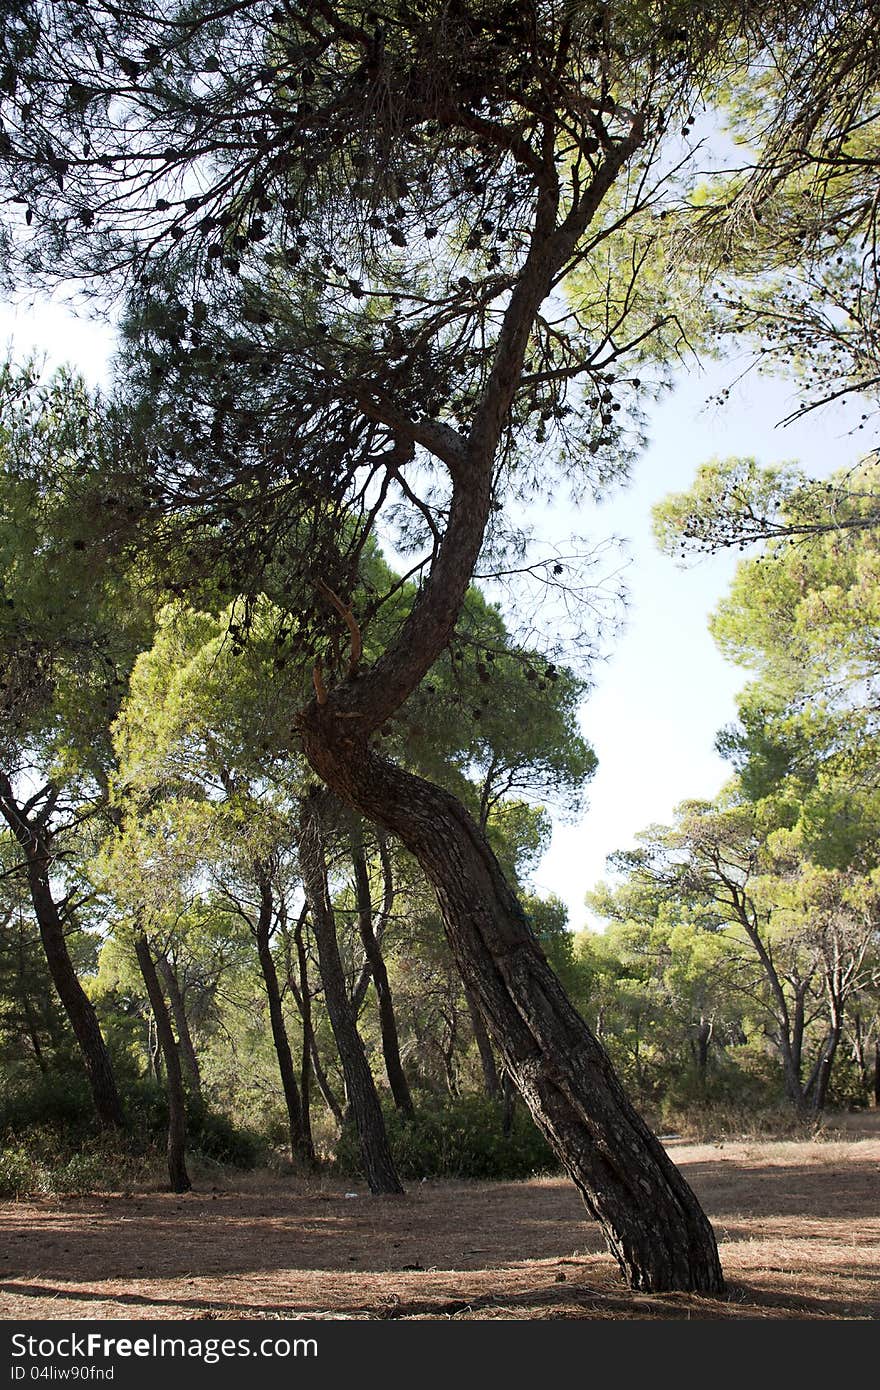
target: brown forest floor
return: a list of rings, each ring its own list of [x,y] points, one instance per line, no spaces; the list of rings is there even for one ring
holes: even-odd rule
[[[0,1318],[24,1318],[631,1318],[660,1317],[875,1318],[880,1316],[880,1112],[854,1116],[844,1137],[831,1141],[743,1141],[698,1145],[673,1140],[668,1145],[714,1221],[729,1286],[726,1300],[719,1303],[685,1295],[641,1296],[626,1292],[571,1183],[554,1177],[522,1183],[430,1182],[412,1185],[406,1198],[346,1197],[344,1185],[243,1179],[233,1188],[204,1187],[184,1198],[154,1191],[0,1203]]]

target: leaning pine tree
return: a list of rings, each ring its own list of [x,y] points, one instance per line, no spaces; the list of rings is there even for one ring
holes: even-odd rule
[[[442,652],[458,643],[457,623],[471,578],[521,568],[552,587],[570,580],[559,557],[530,557],[505,514],[506,502],[556,487],[561,468],[582,491],[616,472],[638,393],[637,363],[671,338],[670,318],[647,309],[638,287],[651,229],[646,211],[661,199],[673,160],[665,151],[665,127],[687,120],[697,83],[720,62],[740,13],[728,5],[700,5],[697,33],[694,5],[580,4],[564,0],[381,1],[370,9],[334,0],[173,1],[23,0],[4,21],[0,67],[3,174],[22,219],[7,232],[29,273],[122,286],[130,296],[119,470],[108,479],[98,526],[152,540],[170,589],[239,595],[238,641],[246,642],[250,609],[262,592],[280,609],[277,663],[301,662],[313,674],[314,698],[290,718],[311,768],[340,799],[408,846],[434,885],[459,970],[511,1077],[569,1172],[633,1288],[723,1291],[714,1233],[688,1185],[627,1099],[603,1050],[563,992],[480,829],[456,798],[384,757],[381,741]],[[416,600],[358,583],[365,546],[389,533],[411,558]],[[575,313],[562,283],[577,269],[598,289]],[[361,657],[366,630],[377,660]]]

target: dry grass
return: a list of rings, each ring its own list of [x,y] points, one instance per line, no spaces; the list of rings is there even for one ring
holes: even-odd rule
[[[0,1316],[7,1318],[238,1318],[242,1317],[457,1318],[876,1318],[880,1313],[880,1114],[859,1116],[839,1138],[769,1142],[746,1140],[707,1145],[670,1141],[670,1151],[694,1186],[715,1224],[729,1287],[722,1303],[681,1295],[649,1297],[627,1293],[570,1183],[562,1179],[537,1179],[527,1183],[427,1183],[413,1186],[406,1198],[347,1197],[340,1184],[292,1183],[270,1177],[180,1197],[154,1192],[0,1203]]]

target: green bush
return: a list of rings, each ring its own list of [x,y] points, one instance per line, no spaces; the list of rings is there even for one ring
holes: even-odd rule
[[[411,1120],[392,1108],[385,1109],[385,1121],[392,1153],[400,1178],[409,1180],[433,1177],[508,1180],[525,1179],[539,1172],[554,1171],[559,1167],[552,1151],[522,1105],[515,1106],[510,1134],[503,1133],[503,1106],[482,1096],[466,1096],[420,1107]],[[350,1125],[341,1134],[335,1157],[335,1171],[346,1177],[363,1179],[357,1135]]]
[[[120,1139],[106,1136],[85,1141],[82,1147],[72,1151],[52,1131],[32,1129],[26,1138],[4,1143],[0,1158],[0,1198],[16,1198],[27,1195],[79,1195],[99,1190],[117,1190],[145,1180],[152,1175],[156,1162],[156,1154],[133,1156]]]
[[[34,1173],[32,1160],[23,1150],[4,1147],[0,1152],[0,1198],[16,1198],[33,1190]]]
[[[34,1129],[54,1129],[72,1138],[84,1138],[95,1127],[93,1107],[87,1083],[81,1072],[60,1071],[29,1076],[26,1081],[4,1077],[0,1095],[0,1136],[11,1134],[19,1135]]]
[[[201,1106],[192,1105],[188,1116],[187,1135],[187,1145],[190,1150],[221,1165],[244,1169],[252,1169],[265,1159],[265,1146],[258,1135],[237,1126],[225,1116]]]
[[[164,1087],[143,1077],[128,1082],[121,1091],[126,1122],[124,1134],[110,1136],[98,1131],[88,1087],[82,1075],[62,1073],[28,1077],[26,1082],[18,1081],[0,1090],[0,1195],[74,1193],[128,1186],[161,1168],[168,1123],[167,1096]],[[263,1145],[258,1137],[200,1103],[189,1102],[187,1148],[190,1153],[222,1166],[250,1169],[263,1159]]]

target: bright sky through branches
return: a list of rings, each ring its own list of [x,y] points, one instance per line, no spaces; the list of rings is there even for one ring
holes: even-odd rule
[[[656,550],[651,533],[651,507],[667,493],[688,488],[699,464],[713,457],[750,455],[763,464],[793,460],[818,477],[855,462],[876,441],[862,433],[848,433],[859,421],[859,402],[819,412],[780,430],[776,425],[798,398],[795,387],[751,374],[732,390],[726,407],[705,406],[708,398],[732,382],[736,367],[709,362],[704,370],[679,371],[674,391],[649,411],[649,446],[635,466],[632,485],[598,508],[591,505],[583,516],[562,515],[567,528],[601,539],[613,533],[626,539],[630,561],[623,573],[630,594],[625,628],[595,672],[595,689],[583,709],[581,727],[598,754],[599,769],[591,785],[588,810],[577,826],[556,824],[551,848],[537,869],[533,883],[542,894],[553,892],[565,901],[574,930],[587,924],[584,895],[605,873],[605,856],[632,843],[635,834],[652,822],[670,820],[674,806],[684,798],[715,795],[730,771],[713,750],[715,733],[735,716],[735,697],[748,675],[724,663],[707,630],[707,618],[729,583],[740,552],[719,554],[683,570]],[[54,366],[69,362],[93,384],[107,383],[114,338],[101,322],[72,316],[59,299],[28,306],[24,299],[19,306],[0,305],[0,343],[20,361],[32,352]]]

